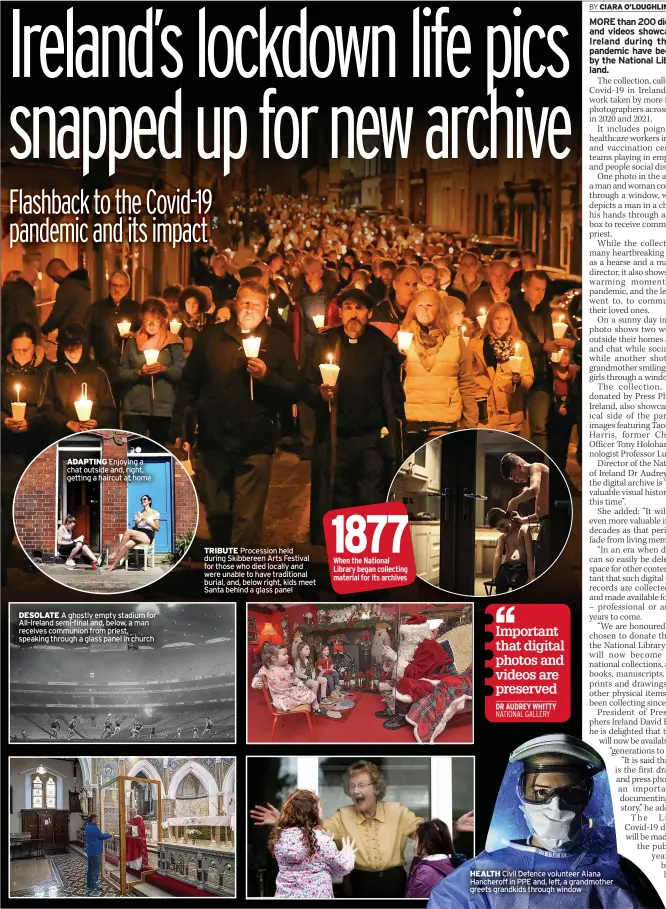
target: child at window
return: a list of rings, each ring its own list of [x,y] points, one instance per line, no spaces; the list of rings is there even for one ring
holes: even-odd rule
[[[342,837],[342,849],[338,850],[333,839],[321,825],[321,807],[319,798],[313,791],[296,789],[288,798],[282,807],[279,818],[273,827],[269,839],[269,849],[274,854],[279,869],[276,884],[275,898],[320,900],[333,898],[332,876],[349,874],[354,869],[356,848],[354,841],[349,837]]]
[[[297,646],[296,650],[295,671],[296,675],[305,685],[316,693],[320,699],[325,698],[327,693],[327,682],[326,677],[320,674],[318,675],[311,656],[311,646],[305,642],[301,641]]]
[[[289,663],[289,653],[285,645],[275,645],[266,643],[263,647],[262,654],[262,665],[252,680],[252,688],[261,688],[267,686],[274,706],[279,710],[287,712],[300,705],[307,704],[311,705],[313,712],[319,715],[325,715],[325,711],[319,706],[316,692],[305,685],[296,675],[293,668]]]
[[[452,838],[447,824],[438,819],[425,820],[417,827],[414,837],[414,849],[415,855],[410,868],[404,897],[427,899],[435,886],[465,860],[465,856],[455,853]]]
[[[340,680],[340,674],[335,668],[332,660],[330,657],[330,647],[326,644],[320,651],[316,664],[320,677],[325,677],[327,682],[330,696],[334,698],[342,697],[339,684]]]
[[[486,522],[489,527],[500,531],[493,562],[493,577],[496,583],[496,594],[504,593],[520,588],[535,578],[535,563],[533,547],[533,541],[529,524],[524,524],[514,519],[505,511],[499,508],[491,508],[486,517]]]

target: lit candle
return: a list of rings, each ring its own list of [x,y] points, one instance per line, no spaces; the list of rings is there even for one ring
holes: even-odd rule
[[[245,354],[247,358],[256,358],[259,353],[261,341],[261,337],[250,337],[242,339],[242,342]],[[250,375],[250,392],[251,400],[254,401],[253,380],[252,374]]]
[[[143,351],[146,363],[146,365],[153,365],[157,363],[159,355],[159,350],[153,350],[149,349]],[[154,377],[151,373],[151,397],[154,398]]]
[[[333,355],[329,354],[327,363],[320,364],[320,370],[323,383],[330,387],[335,387],[337,383],[340,369],[339,365],[333,363]]]
[[[75,408],[79,422],[86,422],[90,420],[93,403],[87,396],[87,383],[83,382],[81,388],[81,395],[80,399],[74,402]]]
[[[313,321],[315,326],[318,330],[324,328],[325,322],[325,315],[321,314],[313,316]]]
[[[477,316],[477,322],[480,328],[483,329],[485,325],[487,317],[486,314],[485,309],[482,308]]]
[[[127,320],[124,320],[117,323],[117,326],[120,336],[123,337],[127,336],[131,330],[131,322]]]
[[[20,402],[20,393],[21,387],[20,383],[15,385],[16,397],[16,402],[12,402],[12,419],[16,421],[23,421],[25,417],[26,402]]]
[[[514,353],[509,360],[510,368],[512,373],[520,374],[522,366],[523,358],[519,353],[519,345],[520,344],[516,343]]]
[[[242,342],[245,354],[247,358],[256,358],[259,353],[261,341],[261,337],[247,337],[249,338],[244,338]]]
[[[400,352],[406,353],[411,345],[413,338],[413,333],[408,331],[397,331],[397,345]]]
[[[562,340],[565,335],[567,330],[567,326],[564,320],[564,316],[560,314],[559,320],[553,323],[553,332],[555,340]]]
[[[174,334],[179,334],[182,324],[178,319],[172,319],[169,323],[170,331]]]
[[[466,326],[462,324],[461,329],[461,334],[466,347],[467,346],[469,345],[470,339],[466,334]]]

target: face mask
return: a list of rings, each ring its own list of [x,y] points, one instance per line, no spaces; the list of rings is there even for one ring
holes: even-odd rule
[[[553,851],[560,850],[575,841],[580,834],[582,827],[582,810],[576,810],[564,805],[557,795],[548,804],[538,805],[525,803],[521,804],[521,809],[531,830],[546,850]]]

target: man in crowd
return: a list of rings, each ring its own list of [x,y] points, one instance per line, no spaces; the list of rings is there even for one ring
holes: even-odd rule
[[[238,291],[234,305],[235,318],[215,325],[203,332],[187,361],[174,407],[173,432],[177,446],[181,445],[185,410],[192,401],[198,423],[199,489],[214,544],[253,547],[261,546],[263,516],[276,441],[276,413],[282,405],[295,402],[299,394],[300,380],[296,361],[287,338],[267,323],[268,295],[265,287],[256,280],[248,280]],[[242,341],[250,337],[260,337],[260,351],[257,357],[246,357]]]
[[[470,295],[466,309],[466,318],[475,319],[482,309],[487,313],[492,305],[497,302],[508,302],[510,297],[510,290],[508,285],[510,272],[508,264],[503,259],[491,261],[487,268],[488,284],[483,284]]]
[[[385,259],[380,262],[378,269],[378,275],[374,277],[367,289],[368,292],[375,302],[379,303],[387,297],[397,270],[395,263],[389,259]]]
[[[306,370],[306,399],[316,412],[316,433],[312,467],[310,532],[312,543],[323,545],[322,516],[328,509],[384,502],[394,469],[402,462],[402,426],[404,422],[404,395],[400,379],[401,355],[384,334],[369,323],[373,306],[373,299],[363,291],[351,287],[340,296],[341,325],[322,332],[311,354]],[[319,364],[329,362],[339,365],[338,381],[334,387],[323,382]]]
[[[47,334],[57,329],[61,330],[71,323],[86,324],[91,303],[91,287],[87,271],[83,268],[72,271],[62,259],[56,258],[49,261],[46,267],[46,273],[58,286],[53,309],[41,329],[42,333]]]
[[[234,299],[239,285],[238,280],[228,271],[228,260],[226,256],[222,254],[217,254],[212,257],[211,262],[211,272],[207,279],[207,283],[210,287],[213,295],[213,300],[217,307]]]
[[[294,341],[298,354],[298,363],[301,368],[307,363],[317,338],[317,329],[314,320],[314,316],[325,316],[328,305],[335,293],[337,285],[337,274],[325,268],[322,258],[312,255],[306,255],[301,264],[301,275],[295,279],[292,288],[292,296],[296,309],[294,327]],[[308,405],[301,401],[298,406],[301,446],[301,459],[311,460],[315,431],[314,414]]]
[[[12,270],[6,274],[2,287],[2,324],[3,354],[7,353],[11,347],[8,337],[13,326],[19,323],[31,325],[39,333],[39,321],[35,298],[34,284],[38,277],[35,269],[30,266],[25,266],[22,271]]]
[[[526,406],[529,419],[531,441],[545,452],[547,448],[546,425],[552,397],[552,381],[549,369],[549,355],[561,349],[573,347],[575,342],[570,339],[554,340],[551,308],[545,298],[548,281],[547,275],[541,269],[525,273],[521,292],[512,294],[510,301],[524,342],[528,348],[534,372],[534,383],[526,394]]]
[[[130,297],[130,278],[124,270],[117,270],[110,275],[108,286],[108,296],[94,303],[88,311],[87,327],[95,359],[106,371],[113,385],[115,382],[120,359],[123,340],[140,327],[141,319],[139,304]],[[121,335],[118,325],[122,322],[128,322],[131,326]]]
[[[458,270],[453,283],[452,288],[463,293],[467,301],[474,292],[484,285],[481,275],[481,263],[477,255],[471,251],[467,251],[462,254],[460,258]]]
[[[535,252],[529,249],[525,249],[520,252],[519,266],[512,274],[510,280],[510,288],[512,292],[520,292],[524,277],[527,272],[531,272],[537,268],[537,257]]]

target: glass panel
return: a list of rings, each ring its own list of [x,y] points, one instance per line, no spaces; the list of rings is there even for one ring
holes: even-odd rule
[[[252,806],[271,804],[280,808],[291,792],[297,787],[298,773],[298,758],[286,756],[282,758],[272,758],[250,759],[248,766],[248,804]],[[275,883],[277,875],[277,864],[267,848],[267,844],[270,827],[256,825],[252,823],[247,827],[248,849],[248,897],[274,896],[275,890]]]
[[[414,812],[417,816],[427,818],[431,817],[430,788],[430,758],[415,756],[413,757],[368,757],[367,760],[375,764],[383,774],[386,782],[386,793],[383,800],[399,802]],[[348,766],[356,762],[358,758],[348,758],[329,757],[319,759],[319,792],[324,817],[329,816],[342,807],[350,804],[350,797],[344,793],[344,774]],[[404,854],[408,863],[413,856],[413,840],[409,839]]]
[[[32,808],[43,808],[43,785],[42,780],[38,777],[34,777],[32,787]]]
[[[111,833],[113,838],[105,840],[102,864],[102,876],[111,882],[114,887],[120,889],[124,870],[120,866],[120,831],[121,827],[119,781],[113,780],[104,784],[100,790],[100,828],[103,833]]]
[[[474,760],[469,757],[452,757],[452,815],[454,821],[474,808]],[[456,838],[455,846],[457,851],[461,852],[468,856],[475,855],[474,838],[473,833],[461,833]]]
[[[46,783],[46,807],[55,809],[57,807],[56,802],[56,784],[53,778],[49,778]]]
[[[123,778],[123,799],[124,799],[126,867],[127,873],[135,878],[140,877],[141,872],[149,870],[147,845],[158,840],[158,808],[159,796],[157,784],[149,782],[142,772],[136,778]],[[206,810],[208,805],[206,798]]]

